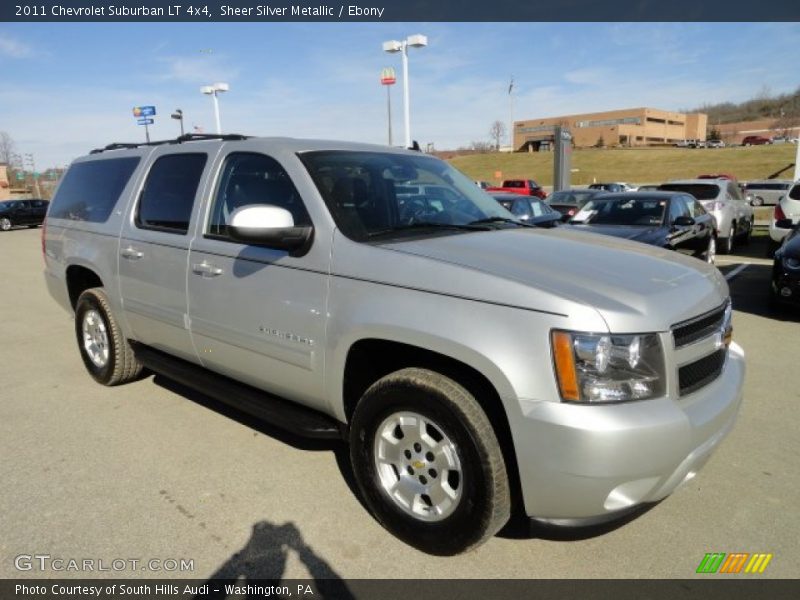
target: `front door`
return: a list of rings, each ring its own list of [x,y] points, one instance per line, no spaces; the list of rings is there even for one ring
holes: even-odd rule
[[[310,225],[311,221],[302,199],[286,170],[276,159],[260,152],[232,152],[220,158],[221,171],[204,220],[199,226],[189,257],[189,311],[193,339],[203,366],[273,393],[321,409],[325,320],[325,302],[328,279],[328,258],[324,243],[315,242],[303,256],[291,256],[285,251],[240,243],[231,238],[227,230],[230,215],[239,207],[255,204],[266,204],[285,208],[293,214],[295,225]]]

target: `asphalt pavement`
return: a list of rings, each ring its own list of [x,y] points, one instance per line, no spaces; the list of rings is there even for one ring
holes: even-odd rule
[[[611,527],[569,532],[511,526],[474,552],[451,558],[432,557],[411,549],[383,530],[362,506],[354,492],[345,446],[295,439],[164,380],[150,377],[126,386],[107,388],[95,384],[85,372],[75,344],[72,319],[47,295],[38,230],[0,232],[0,313],[2,320],[0,407],[0,577],[210,577],[214,575],[280,578],[680,578],[693,577],[706,552],[762,552],[774,555],[762,577],[797,577],[800,560],[800,485],[798,419],[800,408],[800,312],[771,314],[765,300],[770,266],[756,240],[745,256],[720,257],[720,268],[729,275],[734,298],[734,337],[746,350],[748,368],[743,409],[735,429],[696,478],[661,503],[633,519]],[[84,568],[89,559],[94,571],[69,570],[71,559]]]

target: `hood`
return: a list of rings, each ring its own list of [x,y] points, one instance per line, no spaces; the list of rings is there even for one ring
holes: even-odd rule
[[[666,331],[674,324],[720,306],[728,296],[727,282],[717,269],[699,260],[664,249],[565,228],[549,229],[512,229],[451,235],[378,245],[396,257],[369,261],[376,280],[445,294],[466,295],[479,300],[565,314],[569,317],[589,309],[596,309],[612,332]]]
[[[587,224],[583,225],[577,224],[572,226],[578,230],[616,237],[660,246],[664,236],[663,228],[659,227],[615,225],[595,225]]]

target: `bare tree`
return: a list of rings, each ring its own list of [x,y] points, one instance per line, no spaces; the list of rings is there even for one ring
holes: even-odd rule
[[[489,131],[490,137],[494,142],[495,150],[499,150],[500,146],[500,140],[505,136],[506,132],[506,126],[501,120],[497,120],[492,123]]]
[[[0,131],[0,163],[11,164],[13,156],[16,152],[16,145],[12,137],[6,131]]]

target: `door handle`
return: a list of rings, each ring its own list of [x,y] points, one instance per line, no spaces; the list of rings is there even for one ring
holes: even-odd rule
[[[138,260],[144,256],[143,252],[137,250],[131,246],[128,247],[121,250],[121,255],[125,258],[132,260]]]
[[[222,269],[204,260],[204,261],[200,263],[196,263],[192,265],[192,271],[197,274],[201,275],[205,277],[212,277],[220,275],[224,272]]]

